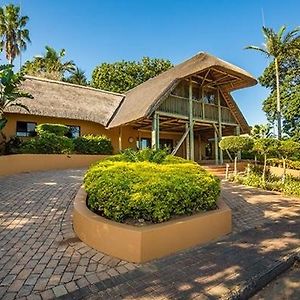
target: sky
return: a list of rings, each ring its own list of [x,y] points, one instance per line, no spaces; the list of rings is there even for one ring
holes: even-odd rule
[[[263,23],[268,27],[272,27],[277,31],[281,25],[285,24],[291,29],[300,25],[300,0],[213,0],[83,0],[24,0],[4,1],[0,0],[1,6],[10,3],[21,5],[22,14],[29,16],[30,20],[28,26],[32,42],[21,56],[24,61],[44,52],[45,45],[49,45],[57,49],[66,49],[66,59],[72,60],[90,76],[95,66],[105,62],[113,62],[121,60],[139,60],[144,56],[169,59],[173,64],[177,64],[202,51],[210,53],[245,69],[256,77],[260,76],[269,62],[264,56],[254,51],[243,49],[248,45],[261,45],[263,41],[261,30]],[[258,85],[257,86],[237,91],[232,94],[250,125],[267,122],[262,107],[262,101],[268,96],[268,90]]]

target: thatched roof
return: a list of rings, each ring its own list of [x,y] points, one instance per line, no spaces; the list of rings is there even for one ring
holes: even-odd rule
[[[28,92],[34,96],[34,100],[28,99],[23,99],[22,102],[30,109],[30,114],[23,109],[16,107],[11,107],[6,111],[9,112],[63,118],[84,120],[96,122],[106,126],[119,106],[125,95],[100,90],[94,88],[81,86],[63,82],[27,76],[27,78],[23,84],[22,89]]]
[[[162,97],[168,93],[177,82],[192,75],[211,68],[223,71],[239,78],[237,81],[222,85],[223,90],[229,93],[234,90],[251,86],[257,83],[256,79],[252,75],[240,68],[231,64],[206,53],[199,53],[190,59],[147,81],[127,92],[124,100],[117,112],[115,116],[109,124],[109,128],[120,126],[151,115]],[[245,119],[242,115],[239,119]],[[241,113],[238,109],[236,113]],[[247,123],[243,126],[248,126]]]

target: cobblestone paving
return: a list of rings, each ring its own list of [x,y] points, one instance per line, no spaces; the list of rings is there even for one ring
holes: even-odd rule
[[[28,299],[51,299],[62,295],[98,281],[133,270],[137,266],[95,251],[82,243],[74,235],[71,223],[72,201],[82,182],[82,176],[85,170],[65,170],[59,171],[27,173],[4,177],[0,177],[0,299],[11,299],[28,297]]]
[[[142,267],[97,252],[80,242],[73,233],[71,219],[72,201],[82,182],[83,170],[67,170],[63,171],[55,171],[27,173],[0,178],[0,299],[52,299],[64,295],[81,298],[87,296],[96,299],[123,299],[125,294],[127,299],[148,299],[152,294],[155,299],[172,299],[172,295],[192,296],[199,297],[200,287],[213,293],[218,293],[229,288],[220,286],[221,278],[235,276],[240,266],[235,266],[231,258],[244,253],[240,252],[243,247],[251,249],[253,258],[257,260],[262,258],[255,256],[259,252],[245,240],[253,235],[253,230],[261,232],[260,242],[263,242],[263,223],[285,219],[292,223],[300,214],[300,200],[284,197],[279,194],[223,183],[222,197],[233,210],[233,223],[235,235],[231,235],[230,239],[214,243],[206,247],[199,247],[147,264]],[[294,241],[287,236],[283,243],[293,245]],[[193,288],[196,281],[208,283]],[[215,274],[212,280],[209,274],[212,270]],[[223,269],[214,269],[214,266],[223,266]],[[244,231],[250,228],[256,228],[249,231]],[[274,247],[279,245],[270,242]],[[281,230],[277,230],[277,238]],[[235,245],[234,251],[231,246]]]

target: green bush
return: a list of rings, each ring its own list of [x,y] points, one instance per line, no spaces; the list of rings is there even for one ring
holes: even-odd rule
[[[36,131],[38,135],[41,135],[45,133],[50,133],[54,134],[58,136],[65,136],[69,131],[69,127],[61,124],[50,124],[44,123],[46,124],[41,124],[36,126]]]
[[[25,142],[21,144],[20,151],[22,153],[45,154],[57,154],[72,153],[74,146],[72,140],[68,138],[63,136],[59,136],[53,133],[49,133],[43,132],[42,134]]]
[[[145,161],[157,163],[162,163],[165,159],[167,155],[167,151],[165,150],[155,150],[148,148],[146,148],[142,150],[137,151],[130,148],[128,148],[123,151],[120,155],[120,159],[121,161],[132,162],[141,162]]]
[[[76,153],[83,154],[112,154],[113,148],[110,139],[105,136],[83,135],[85,136],[78,137],[74,139],[73,140],[74,146],[74,150]]]
[[[224,137],[219,143],[220,148],[223,150],[227,150],[235,154],[239,151],[243,151],[241,150],[247,151],[251,150],[253,146],[253,139],[249,137],[243,136],[226,136],[228,137]]]
[[[286,164],[287,168],[296,170],[300,170],[300,161],[288,160],[286,160]],[[271,158],[267,160],[267,163],[272,166],[277,167],[283,167],[283,163],[282,159],[276,158]]]
[[[117,161],[112,158],[101,162],[91,167],[86,174],[84,180],[84,186],[88,196],[88,205],[90,209],[99,214],[110,219],[120,222],[124,222],[128,220],[137,220],[141,219],[151,222],[162,222],[168,220],[173,216],[182,215],[190,215],[196,212],[210,210],[216,208],[216,202],[220,192],[220,187],[219,180],[215,177],[209,174],[195,163],[181,163],[180,158],[178,163],[168,157],[160,164],[147,161],[139,161],[135,162],[121,161],[122,158],[127,159],[117,154]],[[168,160],[173,162],[166,163]]]

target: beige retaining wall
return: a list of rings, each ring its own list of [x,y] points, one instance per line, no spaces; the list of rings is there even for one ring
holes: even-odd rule
[[[5,175],[9,175],[24,172],[38,171],[42,171],[56,169],[80,168],[87,167],[93,163],[100,160],[104,159],[107,155],[82,155],[76,154],[72,155],[54,154],[18,154],[14,155],[10,155],[0,156],[0,176]]]
[[[269,169],[270,173],[276,176],[281,177],[283,174],[284,170],[283,168],[270,166]],[[299,170],[287,169],[286,170],[286,174],[289,175],[293,176],[294,177],[300,177],[300,172]]]
[[[74,230],[80,239],[92,248],[127,261],[141,263],[173,253],[177,251],[189,248],[198,245],[206,243],[229,233],[232,231],[231,219],[231,210],[221,199],[218,203],[219,208],[216,210],[178,219],[159,224],[149,225],[141,227],[118,223],[99,216],[89,210],[86,205],[86,194],[82,187],[78,192],[74,202],[73,222]]]

